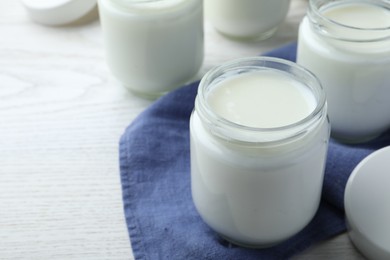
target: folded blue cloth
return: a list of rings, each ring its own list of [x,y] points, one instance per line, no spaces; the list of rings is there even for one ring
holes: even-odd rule
[[[343,199],[346,182],[354,167],[366,156],[375,150],[390,144],[390,131],[371,142],[359,145],[347,145],[331,140],[326,168],[321,205],[313,220],[305,229],[290,239],[274,247],[266,249],[247,249],[230,244],[217,236],[201,219],[196,211],[192,201],[190,187],[189,120],[193,107],[199,81],[195,82],[164,96],[155,102],[147,109],[127,128],[120,141],[120,168],[125,214],[133,252],[136,259],[273,259],[284,259],[300,252],[317,242],[327,239],[346,230],[344,215]],[[271,52],[265,55],[296,61],[296,44],[293,43]]]

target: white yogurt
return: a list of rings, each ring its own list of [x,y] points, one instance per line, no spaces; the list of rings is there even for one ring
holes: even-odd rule
[[[272,71],[255,72],[238,75],[221,83],[221,86],[214,89],[208,95],[208,102],[215,113],[228,120],[237,124],[253,127],[264,128],[269,128],[280,127],[292,124],[301,120],[309,115],[314,109],[316,105],[316,101],[313,95],[308,88],[286,76],[278,72]]]
[[[236,38],[264,39],[273,35],[277,28],[284,20],[287,14],[289,8],[290,0],[238,0],[208,0],[204,2],[207,15],[217,30],[225,35]]]
[[[190,121],[191,147],[191,176],[193,200],[198,211],[204,221],[219,234],[232,242],[248,247],[267,247],[282,241],[297,233],[312,219],[319,205],[329,133],[324,93],[313,76],[292,63],[270,58],[255,58],[234,62],[213,70],[204,76],[200,85],[194,111]],[[269,60],[265,64],[256,62],[260,60]],[[284,68],[280,63],[287,64]],[[289,72],[282,71],[292,68]]]
[[[342,0],[329,3],[325,2],[324,6],[318,5],[319,1],[311,1],[311,8],[307,16],[302,21],[299,32],[297,63],[311,70],[320,80],[327,92],[328,107],[332,128],[332,135],[345,141],[352,142],[358,142],[370,139],[378,135],[390,127],[390,15],[390,5],[388,1],[372,1],[356,0],[348,1]]]
[[[203,5],[201,0],[156,0],[152,1],[132,0],[99,0],[99,10],[106,51],[106,57],[109,67],[116,78],[132,91],[145,96],[155,97],[163,94],[189,81],[198,72],[203,60]]]

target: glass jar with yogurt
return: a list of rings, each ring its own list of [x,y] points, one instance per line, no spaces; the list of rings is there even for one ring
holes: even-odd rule
[[[390,127],[390,2],[386,0],[311,0],[307,14],[300,25],[298,42],[297,63],[312,71],[320,80],[326,90],[329,109],[329,115],[332,127],[332,136],[346,142],[361,142],[369,140],[377,136]]]
[[[114,75],[125,87],[142,96],[154,98],[172,90],[187,82],[194,77],[202,65],[204,48],[203,37],[203,0],[98,0],[99,10],[108,65]]]
[[[205,7],[206,13],[215,28],[222,34],[232,38],[254,40],[262,40],[270,37],[274,34],[278,27],[284,20],[289,10],[290,0],[219,0],[205,0]]]
[[[330,131],[325,94],[316,76],[294,63],[280,59],[261,57],[236,60],[213,69],[206,74],[201,81],[190,121],[191,165],[191,185],[194,204],[202,219],[214,230],[224,238],[236,244],[248,247],[267,247],[278,243],[294,235],[306,226],[316,213],[320,200]]]

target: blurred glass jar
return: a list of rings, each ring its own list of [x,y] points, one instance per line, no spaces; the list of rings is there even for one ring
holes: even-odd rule
[[[290,0],[210,0],[206,0],[204,4],[207,16],[209,17],[214,27],[222,34],[232,38],[252,40],[262,40],[271,37],[276,31],[278,27],[284,20],[289,10]]]
[[[320,80],[326,90],[329,108],[329,113],[332,129],[332,136],[346,142],[361,142],[369,140],[377,136],[390,127],[390,2],[386,0],[335,0],[331,1],[317,0],[311,0],[307,14],[300,26],[298,43],[297,62],[313,72]]]
[[[204,48],[203,31],[203,0],[98,0],[99,10],[108,65],[116,78],[127,88],[139,95],[152,98],[160,96],[184,84],[194,77],[202,65]]]

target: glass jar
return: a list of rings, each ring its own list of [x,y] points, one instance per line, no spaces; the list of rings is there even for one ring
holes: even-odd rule
[[[329,109],[329,115],[332,127],[332,136],[346,142],[361,142],[369,140],[377,136],[390,127],[390,69],[390,2],[385,0],[334,0],[330,1],[318,0],[311,0],[307,14],[300,25],[297,56],[297,63],[312,71],[320,80],[326,90]]]
[[[236,244],[249,247],[268,247],[289,238],[305,227],[315,214],[319,206],[330,131],[325,94],[319,82],[314,75],[294,63],[279,59],[263,57],[255,57],[234,61],[213,69],[206,74],[201,81],[195,103],[195,107],[190,119],[191,181],[193,201],[202,219],[214,230],[224,238]],[[300,114],[299,107],[307,112]],[[298,117],[291,111],[297,109]]]
[[[276,31],[278,27],[284,20],[289,10],[290,0],[239,0],[207,0],[205,3],[206,14],[210,19],[215,28],[221,33],[226,36],[239,39],[262,40],[271,37]]]
[[[155,98],[178,87],[192,79],[201,67],[203,60],[203,0],[98,0],[99,10],[108,65],[115,77],[126,87],[137,94],[147,97]]]

